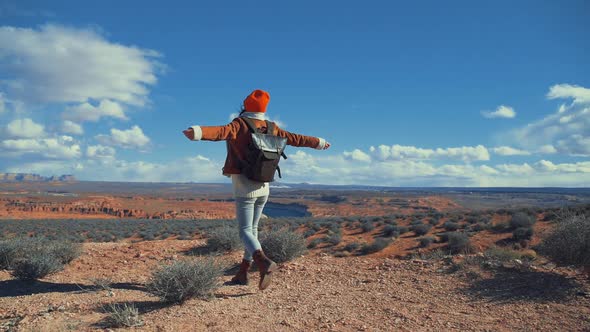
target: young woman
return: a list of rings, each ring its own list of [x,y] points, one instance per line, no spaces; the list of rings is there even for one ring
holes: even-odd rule
[[[258,223],[269,195],[269,183],[250,180],[242,172],[240,166],[246,158],[248,147],[252,139],[250,130],[244,118],[248,118],[252,120],[259,132],[276,135],[287,139],[287,144],[292,146],[313,148],[323,150],[329,148],[331,144],[320,138],[295,134],[281,129],[275,125],[272,133],[268,133],[265,115],[270,96],[267,92],[260,90],[254,90],[244,101],[242,111],[238,117],[225,126],[192,126],[182,132],[189,140],[227,141],[227,157],[222,171],[225,176],[231,176],[236,206],[236,216],[239,223],[239,233],[245,247],[245,252],[238,273],[232,279],[233,284],[248,285],[248,271],[254,259],[260,271],[259,289],[264,290],[270,285],[273,272],[277,270],[277,265],[265,255],[258,240]]]

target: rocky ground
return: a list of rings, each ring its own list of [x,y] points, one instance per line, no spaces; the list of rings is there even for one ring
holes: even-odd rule
[[[557,269],[539,259],[531,269],[508,266],[489,270],[462,267],[447,260],[402,260],[382,255],[337,258],[317,250],[282,266],[270,288],[263,292],[257,291],[255,271],[250,276],[254,281],[248,286],[221,286],[209,300],[191,300],[182,305],[161,305],[156,298],[146,293],[143,287],[154,267],[167,261],[184,257],[187,250],[205,244],[202,240],[181,241],[167,240],[132,243],[89,243],[84,245],[84,254],[69,265],[66,270],[34,283],[15,281],[6,272],[0,272],[0,330],[37,331],[104,330],[105,306],[112,303],[131,303],[139,307],[144,326],[128,330],[163,331],[229,331],[244,330],[267,331],[440,331],[444,330],[493,331],[537,330],[550,331],[590,331],[590,284],[584,275],[572,269]],[[112,279],[112,291],[91,289],[95,278]],[[241,254],[233,253],[219,258],[230,264],[239,260]],[[223,281],[232,278],[229,270]]]

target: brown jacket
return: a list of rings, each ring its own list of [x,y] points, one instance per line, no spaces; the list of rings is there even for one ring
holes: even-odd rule
[[[251,139],[250,131],[245,121],[241,118],[237,118],[225,126],[194,126],[192,127],[195,132],[195,140],[219,141],[223,140],[227,140],[228,151],[224,167],[223,168],[223,174],[241,174],[240,161],[246,159],[246,152]],[[307,147],[321,149],[325,145],[325,141],[320,138],[295,134],[281,129],[275,124],[274,135],[287,138],[287,144],[292,146],[301,147]],[[262,120],[252,119],[257,128],[262,128],[262,132],[266,132],[266,122]]]

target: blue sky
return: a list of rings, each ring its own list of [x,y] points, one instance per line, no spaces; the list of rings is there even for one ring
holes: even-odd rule
[[[342,184],[377,184],[399,186],[590,186],[590,19],[590,5],[585,1],[497,1],[484,4],[472,1],[438,2],[353,1],[245,2],[170,2],[155,7],[142,1],[102,1],[82,5],[74,1],[5,1],[0,7],[0,172],[34,172],[46,175],[72,173],[81,179],[101,180],[222,182],[220,169],[226,154],[224,143],[188,142],[179,132],[190,124],[219,125],[227,123],[250,91],[259,88],[271,92],[268,116],[290,131],[324,137],[333,144],[328,151],[289,148],[290,159],[284,163],[285,181]]]

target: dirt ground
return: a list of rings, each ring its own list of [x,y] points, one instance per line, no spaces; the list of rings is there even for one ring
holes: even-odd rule
[[[270,288],[263,292],[257,291],[257,272],[250,273],[253,282],[248,286],[221,286],[210,300],[193,299],[181,305],[162,305],[143,288],[154,267],[171,260],[185,257],[189,249],[205,245],[202,240],[168,240],[131,243],[84,243],[84,254],[71,263],[65,270],[35,283],[12,280],[6,272],[0,272],[0,330],[37,331],[69,331],[105,330],[103,308],[110,303],[133,303],[140,309],[144,326],[127,330],[154,331],[450,331],[456,330],[479,331],[590,331],[590,284],[580,272],[570,269],[557,269],[550,264],[536,267],[525,272],[506,269],[478,274],[457,272],[450,273],[448,264],[441,261],[401,260],[383,255],[337,258],[317,250],[282,266]],[[109,278],[114,282],[112,292],[91,290],[92,278]],[[239,262],[240,252],[219,257],[229,264]],[[228,271],[222,281],[229,281],[232,271]]]

